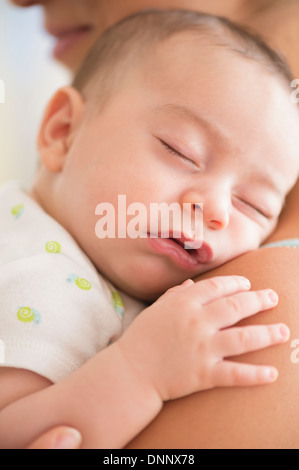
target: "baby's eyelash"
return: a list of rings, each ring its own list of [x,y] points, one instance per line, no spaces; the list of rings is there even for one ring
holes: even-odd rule
[[[195,162],[171,146],[161,139],[159,139],[161,143],[166,149],[168,152],[176,156],[178,156],[183,159],[190,163],[197,166]]]
[[[270,219],[271,217],[270,215],[260,208],[256,206],[245,200],[241,199],[240,200],[240,201],[247,205],[254,210],[260,215],[267,219]]]

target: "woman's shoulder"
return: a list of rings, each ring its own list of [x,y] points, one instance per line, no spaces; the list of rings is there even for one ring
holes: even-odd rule
[[[253,289],[272,288],[278,293],[280,301],[277,307],[266,312],[261,312],[245,320],[241,324],[263,324],[284,322],[290,329],[291,335],[288,343],[245,354],[242,358],[230,358],[230,360],[241,360],[247,363],[256,363],[276,366],[280,375],[274,384],[259,387],[219,388],[198,393],[182,399],[167,403],[162,412],[150,426],[146,429],[130,444],[128,448],[196,448],[201,449],[214,448],[299,448],[299,403],[298,399],[299,379],[299,315],[298,279],[299,265],[299,248],[269,247],[249,252],[210,272],[206,276],[237,274],[245,276],[251,280]]]

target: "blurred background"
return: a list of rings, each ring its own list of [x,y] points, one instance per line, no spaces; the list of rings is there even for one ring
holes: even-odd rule
[[[40,120],[48,100],[59,87],[69,83],[71,78],[66,69],[55,62],[51,57],[52,40],[42,30],[42,13],[38,6],[27,9],[17,8],[10,4],[8,0],[0,0],[0,79],[4,84],[4,102],[0,99],[0,184],[11,179],[17,179],[24,189],[29,189],[32,183],[37,163],[36,138]]]

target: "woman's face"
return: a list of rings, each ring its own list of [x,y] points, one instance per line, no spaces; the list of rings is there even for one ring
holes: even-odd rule
[[[38,5],[42,6],[44,14],[44,27],[48,33],[56,39],[56,42],[53,49],[53,55],[55,59],[61,62],[74,72],[77,70],[85,56],[99,35],[107,28],[123,18],[144,9],[151,8],[172,8],[199,9],[203,0],[11,0],[15,5],[22,6],[29,6]]]

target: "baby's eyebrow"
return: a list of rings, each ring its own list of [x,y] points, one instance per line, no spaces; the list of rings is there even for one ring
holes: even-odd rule
[[[239,148],[233,145],[230,138],[225,131],[202,115],[188,107],[180,105],[172,104],[166,104],[156,107],[155,110],[170,113],[174,116],[176,116],[181,119],[188,120],[194,124],[202,130],[212,138],[214,142],[216,141],[219,146],[224,149],[228,152],[232,152],[237,154],[241,152]]]

